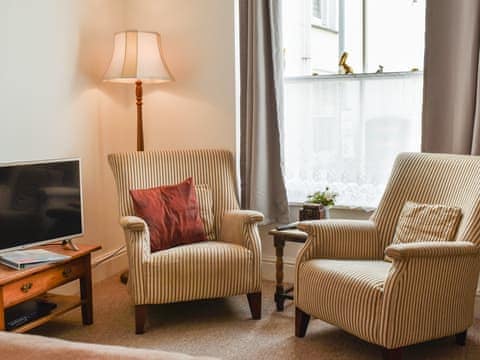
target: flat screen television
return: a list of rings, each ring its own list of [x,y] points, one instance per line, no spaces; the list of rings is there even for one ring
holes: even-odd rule
[[[54,160],[29,162],[0,163],[0,252],[4,252],[58,241],[67,240],[83,235],[83,211],[81,181],[81,168],[79,159]]]

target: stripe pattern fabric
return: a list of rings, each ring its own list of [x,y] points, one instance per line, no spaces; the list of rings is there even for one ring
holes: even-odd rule
[[[383,261],[367,260],[346,260],[314,259],[302,263],[298,280],[299,284],[308,284],[309,291],[300,291],[296,302],[301,305],[302,310],[325,321],[345,329],[367,341],[373,342],[377,339],[381,321],[381,309],[383,297],[383,286],[389,270],[389,263]]]
[[[480,157],[474,156],[438,154],[410,153],[403,153],[398,156],[394,164],[391,176],[379,205],[371,219],[376,224],[379,234],[379,239],[384,249],[392,242],[397,222],[404,205],[407,201],[426,204],[438,204],[457,207],[461,208],[463,214],[455,239],[467,240],[480,245],[480,223],[478,219],[480,208]]]
[[[297,257],[295,284],[295,303],[298,308],[309,314],[340,327],[348,332],[365,340],[390,349],[401,347],[462,332],[473,323],[473,307],[480,266],[480,157],[453,155],[405,153],[398,156],[389,182],[378,208],[369,221],[342,221],[334,220],[306,222],[299,227],[308,233],[307,241]],[[404,206],[407,201],[425,204],[437,204],[461,209],[462,215],[454,241],[419,242],[392,244],[398,219]],[[392,263],[383,261],[384,253],[392,259]]]
[[[144,270],[149,283],[156,286],[146,286],[144,303],[166,303],[174,301],[187,301],[199,299],[215,298],[247,293],[252,291],[253,267],[253,257],[251,251],[242,246],[221,242],[204,242],[185,246],[181,246],[152,254],[144,266]],[[168,284],[168,286],[160,286],[156,284]]]
[[[213,199],[211,190],[209,186],[201,184],[203,185],[195,185],[196,196],[199,208],[200,216],[204,225],[204,229],[206,236],[208,240],[213,241],[216,239],[215,234],[215,220],[213,212]]]
[[[451,207],[440,205],[417,204],[412,202],[406,202],[400,215],[392,243],[393,244],[423,241],[450,241],[454,239],[461,216],[461,209],[457,207]]]
[[[472,325],[474,317],[474,302],[480,266],[480,259],[478,250],[475,246],[475,252],[462,254],[462,250],[452,251],[448,256],[416,256],[412,254],[403,258],[393,260],[393,264],[384,286],[384,300],[382,304],[382,319],[377,343],[388,348],[397,348],[434,339],[440,338],[462,332]],[[419,251],[424,251],[425,246],[417,243],[401,244],[419,246]]]
[[[405,243],[422,241],[452,241],[457,231],[458,225],[462,215],[460,208],[440,205],[419,204],[407,201],[404,206],[400,214],[392,243],[393,244]],[[385,261],[392,261],[386,254]]]
[[[260,213],[239,210],[234,173],[233,158],[231,152],[220,150],[174,150],[164,151],[126,153],[109,155],[108,159],[117,184],[121,221],[125,234],[130,273],[128,287],[135,304],[167,303],[230,296],[261,291],[261,274],[260,270],[261,244],[256,223],[264,218]],[[216,241],[210,241],[177,247],[154,253],[150,253],[149,233],[148,228],[142,219],[135,218],[133,207],[129,194],[129,189],[142,189],[178,183],[189,177],[194,177],[194,182],[210,189],[214,220],[213,224]],[[236,224],[234,229],[228,229],[229,223]],[[219,235],[222,228],[223,238]],[[135,221],[135,226],[128,225]]]

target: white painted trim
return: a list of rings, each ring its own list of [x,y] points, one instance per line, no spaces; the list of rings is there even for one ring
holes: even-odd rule
[[[97,257],[93,259],[92,263],[92,267],[95,267],[104,263],[109,262],[118,257],[126,254],[127,250],[125,245],[122,245],[122,246],[116,249],[112,250]]]
[[[273,256],[263,256],[262,263],[262,279],[270,281],[276,281],[276,258]],[[284,282],[293,283],[294,279],[295,271],[295,258],[288,257],[284,257]]]
[[[373,78],[377,79],[378,78],[388,79],[392,78],[403,77],[407,78],[410,77],[418,77],[423,76],[423,71],[405,71],[401,72],[394,72],[372,73],[339,74],[310,75],[294,76],[290,76],[284,77],[284,82],[291,83],[301,81],[317,81],[337,79],[344,79],[351,80]]]
[[[93,282],[96,283],[111,277],[117,275],[123,271],[128,269],[128,259],[126,253],[122,253],[122,254],[109,259],[108,261],[99,264],[94,268],[92,270],[93,278]]]

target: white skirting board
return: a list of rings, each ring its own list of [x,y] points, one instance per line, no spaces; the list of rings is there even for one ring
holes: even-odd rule
[[[276,281],[276,258],[273,256],[264,256],[262,262],[262,279],[269,281]],[[289,283],[294,283],[295,265],[295,259],[284,257],[283,262],[284,260],[284,282]]]

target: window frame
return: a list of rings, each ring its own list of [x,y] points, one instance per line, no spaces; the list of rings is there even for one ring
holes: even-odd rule
[[[311,26],[335,33],[339,33],[340,13],[339,11],[340,3],[337,7],[337,3],[344,0],[311,0]],[[314,3],[317,3],[320,10],[320,15],[325,14],[325,16],[319,16],[315,15],[314,8]]]

